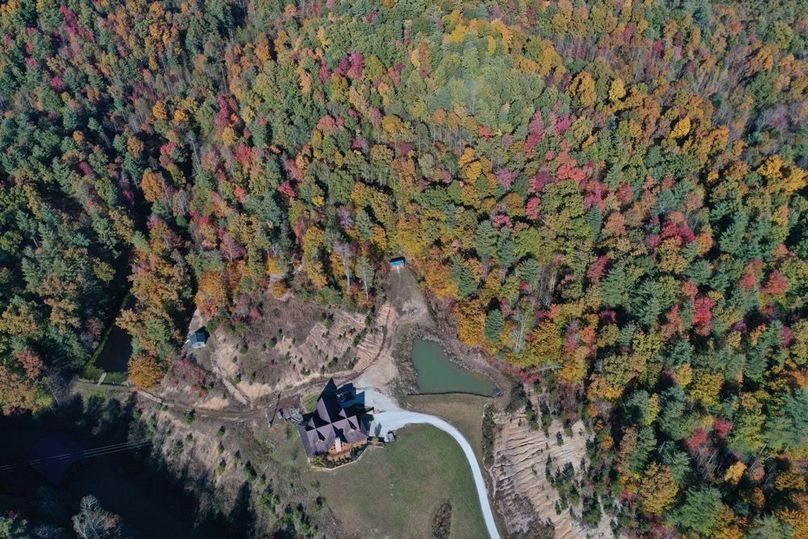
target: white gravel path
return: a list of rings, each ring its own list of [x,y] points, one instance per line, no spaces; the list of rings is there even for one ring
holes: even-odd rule
[[[379,433],[384,437],[388,431],[394,431],[407,425],[414,424],[429,424],[447,433],[455,439],[463,451],[470,466],[488,533],[491,539],[500,539],[493,513],[489,500],[483,474],[472,448],[464,436],[453,426],[441,418],[432,415],[404,410],[399,407],[390,397],[373,388],[365,388],[365,402],[367,406],[374,408],[373,421],[370,427],[370,433]]]

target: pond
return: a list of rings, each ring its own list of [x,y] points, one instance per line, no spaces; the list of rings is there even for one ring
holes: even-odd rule
[[[119,373],[127,371],[128,361],[132,353],[132,346],[130,334],[116,325],[111,329],[103,348],[95,362],[98,367],[108,372]]]
[[[496,388],[492,381],[484,375],[471,372],[460,367],[451,361],[441,347],[435,342],[420,339],[415,341],[412,351],[412,359],[416,372],[418,390],[422,393],[441,393],[458,392],[489,396],[495,393]]]

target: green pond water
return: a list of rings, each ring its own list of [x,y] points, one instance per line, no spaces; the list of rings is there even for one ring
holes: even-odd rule
[[[412,353],[412,359],[416,372],[418,389],[422,393],[436,393],[461,392],[489,396],[493,395],[496,388],[492,381],[484,375],[471,372],[458,366],[452,362],[439,345],[433,342],[424,340],[416,340],[413,346]]]
[[[131,336],[124,330],[117,326],[113,326],[101,352],[96,361],[96,365],[108,372],[126,372],[129,358],[132,354],[132,349]]]

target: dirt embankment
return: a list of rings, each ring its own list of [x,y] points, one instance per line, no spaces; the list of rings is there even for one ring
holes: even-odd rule
[[[509,534],[524,533],[537,525],[549,523],[554,527],[554,537],[562,539],[614,537],[605,516],[596,529],[587,528],[571,516],[569,508],[557,513],[555,504],[561,499],[546,475],[547,460],[552,474],[559,472],[568,464],[572,465],[577,477],[584,472],[581,467],[587,465],[586,450],[587,435],[583,423],[579,421],[572,425],[571,432],[565,430],[560,422],[555,420],[550,424],[547,437],[542,431],[531,429],[524,412],[512,414],[499,413],[496,418],[498,431],[495,437],[493,463],[489,470],[494,480],[494,494],[498,509],[506,521]],[[580,503],[573,506],[573,510],[580,515],[581,508]]]
[[[384,296],[376,318],[380,328],[381,341],[373,344],[374,353],[366,356],[366,361],[357,362],[356,383],[359,387],[374,387],[380,389],[388,388],[393,381],[400,378],[400,358],[409,336],[417,328],[430,328],[433,324],[427,305],[413,276],[407,269],[399,272],[391,272],[386,278],[384,285]]]
[[[395,312],[389,303],[381,304],[372,318],[362,312],[353,312],[317,304],[291,295],[284,302],[267,296],[264,301],[262,318],[251,323],[240,333],[224,327],[214,328],[205,348],[198,350],[186,350],[195,366],[203,372],[208,396],[203,397],[193,387],[176,380],[161,387],[160,395],[175,401],[196,402],[198,406],[208,408],[251,408],[268,407],[281,395],[286,405],[290,405],[289,397],[299,397],[321,386],[332,376],[338,383],[351,379],[389,354]]]

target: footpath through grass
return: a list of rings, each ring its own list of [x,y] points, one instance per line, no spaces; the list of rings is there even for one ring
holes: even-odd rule
[[[449,435],[431,426],[415,425],[399,430],[397,441],[382,448],[369,448],[357,462],[331,471],[311,471],[312,480],[317,480],[328,505],[345,527],[345,532],[352,532],[360,536],[431,537],[433,517],[442,503],[448,501],[452,507],[450,537],[468,539],[486,537],[485,527],[470,469],[461,449]]]

